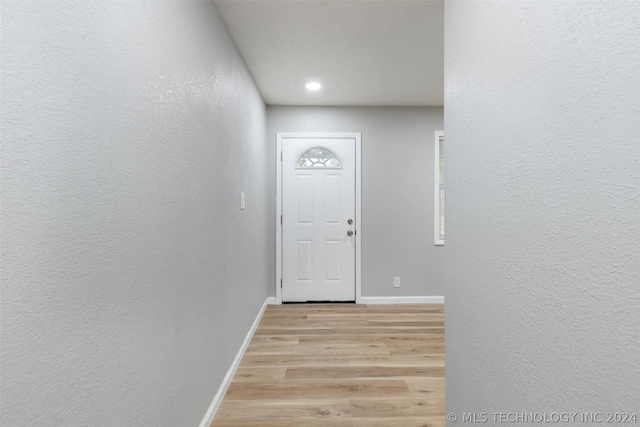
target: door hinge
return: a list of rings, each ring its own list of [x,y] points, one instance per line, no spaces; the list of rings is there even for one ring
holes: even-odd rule
[[[281,277],[280,283],[282,289],[283,286],[283,279]]]
[[[281,154],[280,158],[281,156],[281,162],[283,159],[283,153],[282,150],[280,154]]]
[[[283,215],[281,215],[281,226],[283,223]]]

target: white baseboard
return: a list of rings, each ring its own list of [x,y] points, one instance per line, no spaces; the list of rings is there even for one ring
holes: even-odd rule
[[[368,297],[362,296],[360,300],[360,304],[444,304],[444,296],[402,296],[394,297],[396,296],[384,297]]]
[[[260,309],[255,319],[234,359],[208,409],[203,419],[200,424],[200,427],[210,427],[229,387],[236,371],[253,336],[268,305],[276,305],[276,297],[267,297],[264,303]]]

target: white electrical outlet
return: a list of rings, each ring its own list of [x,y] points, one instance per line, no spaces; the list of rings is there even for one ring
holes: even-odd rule
[[[394,288],[400,288],[401,286],[401,278],[399,277],[394,277],[394,282],[393,284]]]
[[[245,194],[246,193],[242,192],[240,194],[240,209],[243,210],[245,209]]]

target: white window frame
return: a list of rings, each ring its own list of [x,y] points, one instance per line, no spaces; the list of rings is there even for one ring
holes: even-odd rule
[[[441,219],[440,214],[441,209],[440,202],[440,180],[439,176],[440,166],[440,139],[444,137],[444,131],[435,131],[434,134],[434,245],[444,245],[444,236],[440,237],[440,223]]]

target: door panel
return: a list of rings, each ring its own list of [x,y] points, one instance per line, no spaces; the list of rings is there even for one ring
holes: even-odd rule
[[[326,241],[326,263],[326,279],[329,281],[341,281],[341,274],[342,242],[338,241]]]
[[[313,224],[313,176],[310,174],[297,174],[295,178],[297,182],[297,224]]]
[[[283,214],[282,231],[282,301],[355,301],[355,236],[346,234],[351,230],[355,230],[355,223],[349,224],[348,219],[355,220],[355,138],[321,138],[289,138],[283,140],[282,181],[282,210]],[[301,168],[301,155],[313,147],[321,147],[324,152],[332,151],[340,161],[340,167],[313,167]]]
[[[340,205],[341,201],[340,192],[341,179],[340,175],[328,174],[325,177],[324,195],[325,199],[325,219],[327,224],[340,224],[341,207]]]
[[[300,240],[296,242],[297,246],[296,250],[297,264],[297,270],[296,280],[301,282],[306,281],[312,281],[313,261],[313,241],[308,241]]]

